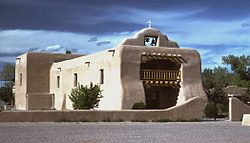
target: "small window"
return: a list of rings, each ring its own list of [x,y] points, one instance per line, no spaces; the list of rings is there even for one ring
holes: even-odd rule
[[[147,46],[156,46],[157,44],[157,37],[151,36],[145,36],[144,41],[144,45]]]
[[[100,69],[100,84],[104,84],[104,70],[102,69]]]
[[[60,88],[60,76],[57,76],[57,88]]]
[[[78,76],[77,73],[74,73],[74,84],[73,82],[75,88],[76,87],[77,87],[78,80]]]
[[[20,73],[20,81],[19,85],[22,86],[22,73]]]

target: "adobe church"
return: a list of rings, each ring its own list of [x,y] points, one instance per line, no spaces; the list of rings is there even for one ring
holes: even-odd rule
[[[16,58],[15,89],[15,101],[16,109],[21,110],[42,110],[44,109],[69,110],[73,109],[71,100],[69,98],[71,90],[76,87],[78,83],[84,85],[88,85],[92,82],[101,86],[103,98],[100,101],[98,110],[116,110],[131,109],[135,102],[144,102],[147,109],[165,109],[186,104],[186,101],[195,98],[200,98],[205,103],[207,99],[202,87],[201,78],[201,63],[200,56],[197,50],[193,49],[181,49],[176,42],[169,40],[167,36],[162,33],[157,29],[149,27],[141,30],[131,38],[127,38],[116,47],[111,49],[88,55],[63,54],[28,52]]]

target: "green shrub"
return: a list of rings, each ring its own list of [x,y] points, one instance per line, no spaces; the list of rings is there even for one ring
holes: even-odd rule
[[[93,84],[91,81],[89,88],[88,86],[84,86],[79,84],[78,85],[77,87],[72,89],[71,94],[69,96],[70,99],[73,103],[73,108],[76,109],[92,109],[99,106],[99,105],[100,98],[104,97],[100,93],[102,92],[99,85],[93,85]]]
[[[134,103],[133,107],[131,108],[134,109],[145,109],[145,105],[142,101],[140,102]]]
[[[218,115],[218,111],[217,107],[215,103],[208,103],[205,108],[204,111],[206,117],[210,118],[214,118],[215,121],[216,119],[216,118]]]

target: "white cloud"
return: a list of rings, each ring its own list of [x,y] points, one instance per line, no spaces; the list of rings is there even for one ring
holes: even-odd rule
[[[16,29],[18,30],[4,30],[0,31],[0,50],[1,55],[15,53],[24,53],[30,50],[36,51],[59,52],[63,53],[67,50],[75,50],[79,53],[86,54],[92,53],[106,49],[114,47],[124,38],[131,34],[128,32],[115,33],[111,35],[104,35],[100,36],[96,35],[90,35],[77,33],[65,32],[52,31],[36,30],[22,30]],[[16,57],[0,57],[0,61],[14,62]],[[102,42],[105,41],[111,41],[111,43],[106,45],[96,46],[97,42]],[[98,41],[94,42],[88,42],[89,39],[94,36],[98,36]]]
[[[61,45],[57,44],[55,45],[49,46],[45,49],[48,51],[52,51],[59,50],[61,47]]]
[[[194,15],[201,12],[205,11],[207,9],[206,7],[202,7],[198,9],[186,10],[183,9],[179,11],[168,10],[160,11],[153,11],[135,8],[121,7],[116,7],[111,9],[107,9],[105,10],[113,14],[111,15],[104,16],[100,19],[98,19],[98,20],[103,22],[109,19],[116,20],[114,21],[119,21],[125,23],[134,23],[144,25],[147,27],[147,22],[148,20],[152,20],[153,24],[152,23],[153,27],[155,26],[164,27],[168,26],[168,23],[172,21]],[[116,11],[116,13],[113,13],[113,11]]]
[[[206,8],[203,8],[195,10],[177,12],[165,11],[159,12],[139,10],[140,9],[127,9],[125,15],[121,16],[113,16],[113,19],[122,22],[141,24],[145,24],[145,27],[147,27],[146,23],[150,18],[153,22],[153,27],[159,28],[159,30],[166,34],[172,40],[177,42],[181,47],[185,46],[196,49],[201,53],[203,67],[207,67],[216,66],[221,64],[221,56],[232,54],[237,55],[250,55],[250,39],[249,41],[250,29],[247,27],[242,27],[242,23],[246,21],[245,19],[232,21],[214,21],[202,19],[187,18],[201,12],[205,12]],[[124,38],[133,36],[138,31],[127,31],[119,32],[107,35],[91,35],[78,33],[53,31],[33,30],[20,30],[4,30],[0,31],[0,51],[3,53],[23,53],[31,49],[39,49],[36,51],[52,51],[63,52],[67,49],[77,49],[77,53],[87,54],[92,53],[109,48],[112,48],[119,44]],[[106,41],[110,41],[112,43],[100,46],[96,46],[98,42],[103,42]],[[89,42],[87,41],[95,36],[98,41]],[[104,17],[100,21],[109,19],[108,17]],[[201,45],[196,47],[190,45]],[[208,45],[206,47],[202,47],[202,45]],[[2,57],[0,61],[3,61]]]
[[[160,11],[153,11],[140,9],[130,8],[126,8],[107,9],[110,10],[121,11],[111,17],[103,17],[103,21],[110,19],[121,22],[126,23],[132,23],[144,25],[147,27],[147,22],[150,18],[153,22],[153,27],[155,27],[167,34],[170,38],[177,42],[181,45],[198,44],[210,45],[213,44],[232,44],[230,45],[242,44],[242,43],[250,45],[249,34],[250,36],[250,28],[242,27],[242,23],[250,21],[245,19],[228,21],[223,21],[218,18],[218,21],[214,20],[202,18],[198,18],[197,14],[206,12],[207,8],[206,7],[202,7],[198,9],[188,10],[183,9],[179,11],[166,10]],[[240,32],[234,32],[238,30]],[[119,14],[122,13],[122,15]]]

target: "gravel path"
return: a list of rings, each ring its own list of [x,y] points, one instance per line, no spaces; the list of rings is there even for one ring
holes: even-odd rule
[[[239,122],[223,122],[193,122],[189,123],[185,122],[175,122],[159,123],[147,122],[143,123],[127,122],[113,123],[109,122],[85,123],[0,123],[0,143],[71,143],[133,143],[195,143],[209,143],[213,142],[220,143],[250,143],[250,126],[241,126]]]

